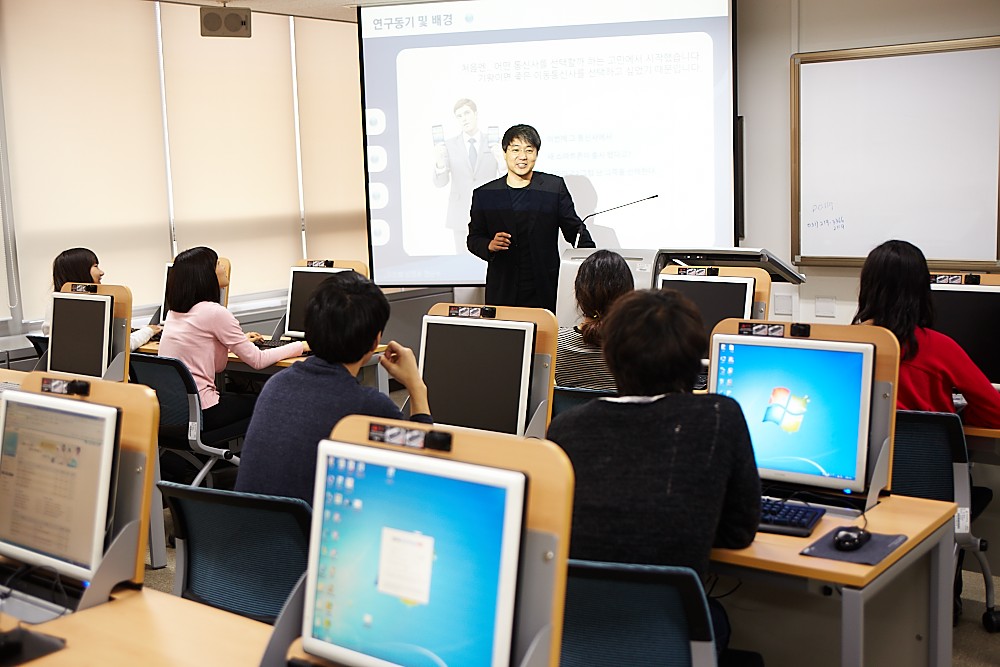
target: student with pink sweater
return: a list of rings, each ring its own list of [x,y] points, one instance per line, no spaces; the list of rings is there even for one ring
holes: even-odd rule
[[[171,309],[167,314],[159,348],[159,355],[178,358],[188,367],[198,387],[203,413],[203,430],[214,430],[252,416],[256,396],[221,392],[215,385],[215,376],[225,369],[230,351],[254,369],[264,368],[284,359],[303,355],[307,348],[304,343],[296,342],[263,351],[253,344],[261,334],[243,332],[235,316],[219,303],[220,289],[228,286],[228,277],[214,250],[206,247],[197,247],[182,252],[175,258],[166,289],[166,296]]]

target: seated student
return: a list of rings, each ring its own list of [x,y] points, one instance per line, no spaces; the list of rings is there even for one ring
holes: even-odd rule
[[[302,355],[306,348],[300,341],[267,350],[258,349],[252,341],[262,337],[257,333],[244,334],[235,316],[219,303],[220,289],[228,286],[228,278],[214,250],[205,246],[182,251],[175,259],[166,285],[166,296],[171,308],[167,315],[159,347],[159,355],[180,359],[188,367],[196,382],[201,400],[204,430],[214,430],[250,417],[256,396],[220,392],[215,383],[215,376],[225,369],[230,351],[254,369],[264,368],[284,359]]]
[[[887,328],[898,338],[901,348],[897,402],[897,409],[948,412],[955,412],[952,395],[956,391],[964,396],[968,404],[961,416],[966,424],[988,428],[1000,428],[1000,394],[959,345],[951,338],[932,329],[933,321],[929,272],[925,257],[919,248],[905,241],[890,239],[870,252],[862,268],[857,312],[854,318],[855,323],[869,323]]]
[[[740,407],[733,399],[718,394],[696,395],[691,393],[707,343],[700,313],[692,303],[674,290],[639,290],[624,295],[616,302],[603,325],[604,355],[622,396],[595,400],[559,414],[549,425],[547,438],[560,445],[570,457],[576,476],[570,557],[591,560],[690,567],[704,577],[708,569],[710,551],[713,547],[744,548],[753,542],[759,521],[761,489],[748,429]],[[720,603],[710,600],[719,651],[728,644],[728,622]]]
[[[555,380],[557,386],[616,391],[615,381],[604,360],[601,349],[601,333],[605,316],[616,299],[634,289],[633,276],[624,258],[617,253],[607,250],[598,250],[585,259],[580,265],[575,281],[575,295],[579,309],[583,316],[582,322],[574,327],[560,327],[558,334]]]
[[[390,398],[373,388],[358,384],[356,377],[361,367],[369,361],[380,341],[390,313],[388,300],[376,285],[357,273],[350,271],[335,274],[320,284],[307,306],[304,334],[315,355],[278,373],[269,379],[260,395],[245,439],[235,488],[239,491],[296,497],[312,504],[317,447],[320,440],[327,438],[336,423],[345,415],[358,414],[401,420],[402,414]],[[427,391],[412,350],[392,341],[379,363],[410,392],[411,421],[431,423]]]
[[[53,277],[53,292],[59,292],[65,283],[95,283],[100,284],[104,273],[99,266],[99,260],[94,252],[86,248],[72,248],[62,252],[54,259],[52,267]],[[160,331],[160,326],[147,325],[131,333],[130,338],[130,350],[134,351],[149,341],[154,334]],[[51,316],[51,301],[47,308],[47,315],[42,326],[43,335],[49,335]]]
[[[901,350],[897,394],[897,409],[939,412],[955,412],[952,395],[956,390],[965,397],[967,404],[961,415],[966,424],[988,428],[1000,428],[1000,394],[962,348],[950,337],[932,329],[933,321],[929,270],[923,252],[911,243],[900,240],[889,240],[872,250],[866,259],[861,272],[858,309],[853,322],[878,325],[890,329],[899,341]],[[971,519],[976,519],[991,502],[994,493],[988,486],[972,486]],[[959,550],[954,585],[954,619],[956,623],[961,613],[962,571],[965,550]]]

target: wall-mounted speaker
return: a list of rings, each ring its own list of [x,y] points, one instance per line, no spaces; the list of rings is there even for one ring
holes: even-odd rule
[[[241,37],[249,38],[251,34],[251,12],[250,8],[230,7],[206,7],[202,6],[200,12],[201,36]]]

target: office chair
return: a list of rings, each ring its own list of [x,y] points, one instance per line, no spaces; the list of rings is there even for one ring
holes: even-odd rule
[[[311,516],[311,507],[300,499],[194,487],[161,481],[158,486],[166,499],[174,520],[177,548],[174,594],[267,623],[273,624],[288,597],[307,567]]]
[[[552,410],[551,417],[554,418],[560,413],[573,407],[584,404],[596,398],[617,396],[617,393],[613,391],[554,386],[553,389]]]
[[[993,582],[989,564],[984,554],[989,544],[971,534],[971,521],[987,506],[992,493],[984,487],[972,487],[965,439],[960,419],[957,414],[913,411],[897,411],[893,454],[892,493],[957,503],[959,516],[965,515],[968,519],[964,521],[956,521],[956,564],[960,565],[957,552],[962,549],[972,552],[977,559],[985,580],[986,610],[982,618],[983,627],[990,633],[1000,631],[1000,611],[996,608]]]
[[[198,472],[191,485],[197,487],[208,478],[208,485],[212,485],[210,474],[214,465],[221,459],[239,465],[239,459],[229,445],[233,441],[245,435],[250,419],[241,420],[222,428],[209,431],[202,430],[202,416],[200,400],[196,384],[189,370],[179,359],[135,353],[131,355],[130,369],[135,381],[155,389],[160,406],[160,421],[158,435],[158,443],[160,448],[169,450],[192,464]]]
[[[617,664],[638,667],[646,665],[704,667],[717,665],[712,625],[705,594],[697,574],[691,568],[569,560],[560,666],[567,667]]]

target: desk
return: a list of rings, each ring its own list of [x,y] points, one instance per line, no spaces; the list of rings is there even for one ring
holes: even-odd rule
[[[379,391],[388,395],[388,374],[378,363],[387,346],[383,344],[376,347],[374,355],[359,373],[359,381],[366,386],[375,386]],[[305,360],[307,356],[293,357],[279,361],[272,365],[261,369],[255,369],[244,363],[231,351],[228,355],[227,370],[237,371],[267,375],[272,375],[298,362]],[[154,355],[158,355],[159,342],[148,342],[135,351],[139,353]]]
[[[907,541],[878,565],[868,566],[799,555],[803,548],[837,526],[852,522],[841,516],[824,515],[811,537],[806,539],[761,533],[750,547],[740,550],[713,549],[711,567],[714,572],[749,579],[759,579],[770,584],[796,586],[801,589],[823,584],[841,592],[840,615],[840,664],[844,667],[857,667],[865,664],[866,607],[871,599],[914,564],[927,556],[930,562],[929,575],[926,583],[929,608],[927,647],[927,664],[946,667],[951,664],[952,641],[953,523],[955,504],[907,497],[895,496],[882,499],[879,505],[867,513],[869,530],[879,533],[907,535]]]
[[[66,639],[68,643],[64,649],[29,663],[33,667],[77,667],[85,665],[164,667],[218,665],[254,666],[258,664],[273,628],[266,624],[191,601],[149,589],[138,590],[122,589],[107,603],[33,627],[41,632]],[[11,628],[12,618],[0,616],[0,627]]]

